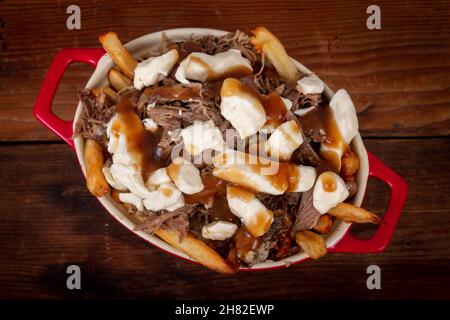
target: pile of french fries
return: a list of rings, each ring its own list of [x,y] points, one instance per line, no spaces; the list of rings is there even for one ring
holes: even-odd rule
[[[312,258],[316,259],[321,257],[327,253],[327,247],[323,236],[331,231],[334,218],[348,222],[365,223],[380,223],[381,219],[371,212],[347,203],[341,203],[322,216],[312,230],[306,230],[300,231],[295,234],[296,243]],[[97,95],[103,94],[114,103],[117,99],[117,92],[131,85],[137,61],[124,47],[114,32],[107,32],[98,38],[117,66],[109,71],[108,76],[111,87],[94,89],[92,94]],[[201,240],[190,234],[181,239],[179,233],[161,227],[154,233],[175,248],[185,253],[204,266],[221,273],[230,274],[237,272],[236,268],[232,267],[229,263]],[[252,31],[254,35],[251,39],[251,42],[257,51],[262,53],[270,64],[276,69],[280,77],[287,82],[296,82],[299,78],[300,74],[279,40],[265,28],[259,27]],[[95,196],[100,197],[110,193],[116,201],[120,202],[117,195],[117,191],[109,186],[102,172],[104,161],[103,151],[101,146],[93,140],[86,140],[84,150],[84,156],[86,167],[86,177],[88,190]],[[345,181],[354,181],[359,167],[359,161],[357,156],[350,152],[343,157],[341,174]]]

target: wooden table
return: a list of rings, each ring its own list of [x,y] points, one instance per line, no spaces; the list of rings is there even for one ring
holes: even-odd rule
[[[450,298],[450,200],[449,193],[450,171],[450,15],[448,1],[375,1],[381,8],[382,30],[368,30],[366,25],[368,1],[295,1],[291,3],[280,1],[148,1],[75,1],[81,8],[82,29],[70,31],[66,28],[66,9],[73,1],[15,1],[1,0],[0,8],[0,298],[62,298],[71,297],[104,298],[281,298],[289,299],[326,298],[388,299],[397,298]],[[233,31],[237,29],[248,30],[259,25],[267,26],[284,42],[288,52],[322,77],[333,89],[346,88],[352,96],[358,111],[361,130],[367,148],[407,180],[410,186],[409,198],[392,241],[382,254],[330,254],[318,261],[309,261],[284,270],[242,274],[232,277],[223,276],[166,254],[140,240],[114,220],[87,191],[74,152],[33,118],[32,108],[47,69],[55,54],[61,47],[98,47],[97,36],[106,30],[116,30],[124,41],[158,30],[179,27],[208,27]],[[91,67],[75,64],[65,74],[54,102],[55,113],[70,120],[77,103],[76,93],[82,89],[92,71]],[[383,184],[370,180],[365,203],[366,207],[382,215],[388,199],[388,190]],[[82,268],[82,290],[66,290],[66,266],[76,264]],[[380,265],[382,290],[366,289],[366,267],[372,264]],[[374,229],[358,226],[354,232],[360,236],[369,236]]]

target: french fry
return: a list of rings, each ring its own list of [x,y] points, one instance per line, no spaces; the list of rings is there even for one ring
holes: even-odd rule
[[[299,231],[295,234],[295,239],[297,244],[304,250],[307,255],[313,259],[317,259],[323,256],[327,253],[327,249],[326,244],[323,238],[319,235],[311,231],[307,230]]]
[[[226,274],[233,274],[237,272],[237,269],[231,267],[218,253],[208,246],[202,241],[190,234],[187,234],[180,243],[179,235],[176,231],[160,228],[155,231],[156,235],[174,247],[182,251],[201,264],[215,271]]]
[[[137,62],[131,55],[123,46],[116,33],[114,32],[107,32],[99,37],[99,40],[103,47],[110,55],[116,64],[119,68],[128,78],[133,79],[134,74],[134,70],[137,64]]]
[[[126,87],[131,85],[131,80],[124,75],[118,71],[114,69],[111,69],[108,74],[108,78],[111,85],[116,91],[119,91]]]
[[[322,214],[324,215],[321,215],[316,225],[312,228],[316,231],[321,234],[325,234],[329,232],[330,231],[332,226],[333,218],[331,215],[327,214]]]
[[[341,160],[341,172],[343,176],[351,176],[355,174],[358,171],[359,167],[359,160],[356,154],[351,151],[345,153]]]
[[[86,168],[86,178],[87,186],[90,192],[96,197],[100,197],[110,192],[110,188],[103,174],[102,170],[104,163],[103,153],[101,147],[98,143],[93,140],[88,139],[85,143],[84,152],[84,156]]]
[[[351,204],[345,203],[340,203],[335,207],[329,210],[328,213],[337,218],[346,221],[344,222],[367,223],[379,224],[382,222],[382,218],[371,212],[359,207],[357,207]]]
[[[290,83],[295,83],[299,78],[299,72],[289,56],[287,54],[283,46],[277,37],[264,27],[258,27],[251,32],[255,35],[251,38],[251,42],[257,51],[263,52],[268,61],[274,66],[281,78]]]

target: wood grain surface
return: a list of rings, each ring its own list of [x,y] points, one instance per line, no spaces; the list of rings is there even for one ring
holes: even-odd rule
[[[279,298],[292,299],[315,298],[397,299],[402,298],[450,299],[450,199],[448,195],[450,176],[450,15],[449,1],[377,1],[382,13],[382,30],[369,31],[366,27],[368,1],[159,1],[76,1],[81,8],[82,30],[66,30],[66,9],[73,1],[16,1],[0,0],[0,178],[0,298],[251,298]],[[32,108],[49,66],[56,52],[63,47],[99,47],[97,36],[106,30],[116,30],[124,41],[159,30],[181,27],[206,27],[233,31],[237,29],[248,30],[259,25],[267,26],[283,41],[289,53],[318,74],[334,89],[346,88],[353,97],[359,116],[361,131],[368,149],[408,181],[410,188],[408,200],[391,243],[382,254],[330,254],[318,261],[309,261],[287,269],[226,277],[168,255],[140,240],[114,220],[88,192],[73,151],[33,118]],[[91,67],[75,63],[64,76],[54,101],[54,112],[65,119],[71,119],[77,103],[76,93],[83,88],[92,71]],[[382,183],[370,180],[364,206],[382,214],[389,198],[388,189]],[[71,264],[80,265],[83,271],[82,291],[66,290],[66,267]],[[380,265],[382,272],[382,290],[369,291],[366,287],[366,267],[372,264]],[[370,237],[375,227],[358,226],[351,231],[361,237]]]

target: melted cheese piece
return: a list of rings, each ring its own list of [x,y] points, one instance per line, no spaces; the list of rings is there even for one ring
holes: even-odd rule
[[[228,51],[216,54],[214,56],[199,52],[193,52],[181,62],[175,74],[175,78],[182,83],[189,83],[189,80],[194,80],[202,82],[213,80],[220,80],[227,77],[251,75],[253,71],[250,63],[247,59],[243,57],[240,51],[236,49],[229,49]]]
[[[192,155],[196,156],[200,154],[205,150],[210,149],[217,151],[223,151],[225,147],[225,143],[222,136],[221,131],[217,128],[212,120],[203,122],[201,121],[196,121],[191,125],[181,130],[181,136],[182,136],[185,149]]]
[[[178,51],[175,49],[173,49],[168,52],[160,56],[156,57],[151,57],[137,64],[137,65],[134,71],[134,87],[139,90],[143,88],[157,83],[162,80],[169,75],[173,67],[179,59]]]
[[[356,111],[353,103],[349,95],[346,90],[340,88],[335,94],[331,100],[329,106],[333,110],[334,115],[335,119],[342,136],[348,145],[358,132],[358,121]]]
[[[203,190],[204,186],[201,179],[200,172],[193,164],[182,158],[176,158],[167,168],[167,172],[169,176],[175,184],[183,193],[188,194],[192,194],[197,193]]]
[[[344,181],[343,181],[341,177],[333,172],[329,171],[321,174],[318,178],[314,186],[313,193],[313,206],[319,213],[323,214],[328,212],[329,210],[345,200],[349,195],[349,193]]]
[[[229,238],[233,236],[236,231],[237,231],[238,227],[236,224],[226,221],[216,221],[202,227],[202,236],[207,239],[218,240],[222,241]]]
[[[293,165],[292,168],[293,172],[297,172],[293,176],[297,178],[291,180],[287,192],[305,192],[313,187],[317,176],[316,171],[314,167],[298,165],[298,166]]]
[[[309,76],[306,76],[297,81],[297,90],[305,94],[321,94],[324,90],[324,84],[317,76],[313,75]]]
[[[169,211],[173,211],[180,208],[184,205],[184,198],[180,190],[172,183],[164,183],[159,186],[157,190],[150,192],[150,195],[143,200],[143,204],[147,210],[156,211],[165,210]]]
[[[297,124],[295,120],[291,120],[282,124],[276,128],[267,141],[266,145],[266,149],[269,156],[285,161],[289,161],[293,152],[303,143],[303,139],[301,131]]]
[[[144,207],[143,204],[143,200],[139,197],[135,195],[132,193],[119,193],[119,199],[121,202],[134,205],[139,211],[143,211]]]
[[[145,183],[146,187],[150,189],[158,186],[164,183],[168,183],[172,181],[168,175],[167,173],[167,169],[165,168],[160,168],[151,173],[148,177]]]
[[[233,150],[227,150],[227,151],[213,158],[214,170],[212,174],[222,179],[259,192],[263,192],[275,195],[283,194],[289,188],[289,178],[296,174],[291,169],[291,165],[283,164],[253,155]]]
[[[265,234],[269,229],[273,221],[273,212],[265,207],[256,197],[254,193],[242,188],[234,186],[227,186],[227,199],[229,207],[232,213],[240,218],[242,222],[253,237],[259,237]]]
[[[144,125],[146,130],[148,130],[154,133],[158,130],[158,126],[156,122],[152,119],[150,118],[146,118],[142,120],[142,122]]]
[[[332,115],[332,119],[327,121],[327,135],[332,135],[326,140],[331,140],[331,142],[325,142],[321,144],[320,151],[321,156],[329,162],[338,173],[341,166],[341,159],[348,146],[348,145],[358,132],[358,122],[356,112],[352,101],[349,95],[344,89],[339,89],[330,101],[330,107]]]
[[[239,132],[241,139],[243,139],[258,132],[264,125],[267,121],[265,109],[257,97],[247,91],[240,81],[232,78],[228,78],[223,83],[220,94],[221,96],[221,103],[220,107],[222,116],[229,121],[234,128]]]

